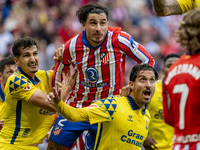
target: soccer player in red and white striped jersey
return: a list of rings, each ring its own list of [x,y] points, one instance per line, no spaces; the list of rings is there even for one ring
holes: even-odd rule
[[[193,10],[186,14],[181,23],[177,32],[178,38],[178,42],[183,46],[187,48],[188,54],[180,57],[171,67],[167,75],[164,80],[163,85],[163,100],[164,120],[169,124],[174,127],[173,150],[200,150],[200,99],[199,101],[200,93],[200,25],[199,27],[200,21],[200,10]]]
[[[126,56],[130,57],[138,63],[147,63],[153,66],[154,64],[154,60],[150,54],[146,51],[144,47],[132,39],[130,35],[118,27],[113,28],[108,26],[108,12],[106,8],[100,5],[96,4],[89,4],[84,6],[77,11],[77,15],[79,19],[83,26],[83,30],[82,32],[65,43],[63,54],[63,60],[57,63],[54,74],[54,83],[57,81],[61,81],[61,74],[64,69],[66,73],[71,65],[78,70],[78,74],[75,86],[74,87],[67,100],[68,104],[74,107],[80,108],[88,106],[93,100],[97,100],[105,98],[114,95],[119,94],[119,90],[124,86],[124,82],[125,66]],[[50,139],[56,143],[66,145],[64,146],[69,147],[74,143],[63,142],[61,138],[56,138],[61,135],[67,137],[62,132],[66,126],[66,122],[63,117],[59,117],[59,118],[52,132]],[[55,135],[56,130],[60,130],[62,127],[62,131],[57,135]],[[62,120],[62,126],[59,125],[60,120]]]

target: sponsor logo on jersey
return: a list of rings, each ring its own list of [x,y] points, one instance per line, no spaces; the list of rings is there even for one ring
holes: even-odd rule
[[[59,135],[62,129],[61,127],[57,125],[54,130],[54,132],[53,130],[54,135]]]
[[[29,128],[25,128],[23,133],[22,136],[23,137],[27,137],[30,131],[30,129]]]
[[[56,114],[56,112],[50,112],[44,109],[40,109],[39,112],[39,114],[46,115],[50,115],[50,116],[54,114]]]
[[[130,115],[127,117],[129,117],[128,120],[129,121],[133,122],[132,118],[134,117]]]
[[[143,137],[144,139],[143,135],[141,135],[137,133],[136,134],[133,130],[129,130],[127,134],[125,135],[123,135],[121,136],[121,140],[122,142],[126,142],[127,144],[131,144],[141,148],[143,144]]]
[[[31,85],[27,85],[29,86],[24,87],[24,90],[31,90]]]

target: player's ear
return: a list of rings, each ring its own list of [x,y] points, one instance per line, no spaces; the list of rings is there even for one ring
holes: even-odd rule
[[[132,91],[134,90],[134,83],[135,82],[131,81],[130,80],[129,85]]]
[[[19,62],[19,59],[16,57],[14,57],[15,64],[18,66]]]
[[[3,81],[3,75],[0,71],[0,81],[4,82]]]
[[[82,23],[83,29],[85,32],[85,24],[87,23],[83,22]]]

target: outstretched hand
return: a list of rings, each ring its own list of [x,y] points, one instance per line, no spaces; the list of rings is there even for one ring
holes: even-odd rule
[[[61,86],[60,86],[62,90],[62,91],[67,89],[70,90],[74,87],[76,80],[78,72],[76,69],[75,71],[71,76],[71,69],[69,69],[67,73],[67,76],[63,70],[62,75],[63,79],[62,84]]]
[[[124,86],[121,90],[120,88],[119,94],[123,96],[125,96],[129,95],[131,91],[131,87],[128,85],[126,86]]]
[[[59,103],[61,99],[65,101],[65,100],[67,97],[70,91],[71,91],[75,84],[78,72],[76,69],[75,71],[71,76],[71,70],[69,69],[66,75],[64,71],[62,73],[63,80],[62,83],[56,82],[56,84],[58,87],[57,89],[53,88],[52,92],[49,95],[47,99],[48,99],[47,102],[54,105],[55,104]]]
[[[53,87],[52,92],[48,95],[47,96],[47,103],[54,105],[59,103],[61,100],[60,95],[61,97],[61,90],[59,87],[58,91],[54,88],[56,87]]]
[[[59,48],[55,50],[54,55],[54,60],[55,62],[59,60],[62,60],[63,58],[64,45],[65,46],[63,43],[62,47]]]

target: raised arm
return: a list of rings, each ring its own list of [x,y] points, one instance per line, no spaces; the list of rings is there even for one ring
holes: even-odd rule
[[[34,105],[41,108],[45,109],[52,112],[56,112],[56,111],[55,107],[46,102],[47,96],[45,93],[40,90],[36,90],[38,91],[35,91],[33,95],[32,95],[28,101],[29,102]]]
[[[72,75],[71,76],[70,69],[69,70],[66,76],[64,72],[63,75],[62,88],[59,88],[57,91],[54,86],[51,93],[48,95],[47,102],[50,104],[54,105],[58,111],[62,116],[66,118],[70,121],[72,122],[89,121],[88,116],[85,109],[80,109],[72,107],[64,103],[61,99],[61,91],[66,93],[67,96],[71,90],[74,86],[77,75],[77,71]]]
[[[158,16],[164,16],[173,15],[182,14],[183,12],[178,2],[176,1],[178,0],[153,0],[153,4],[155,11],[156,12]]]

